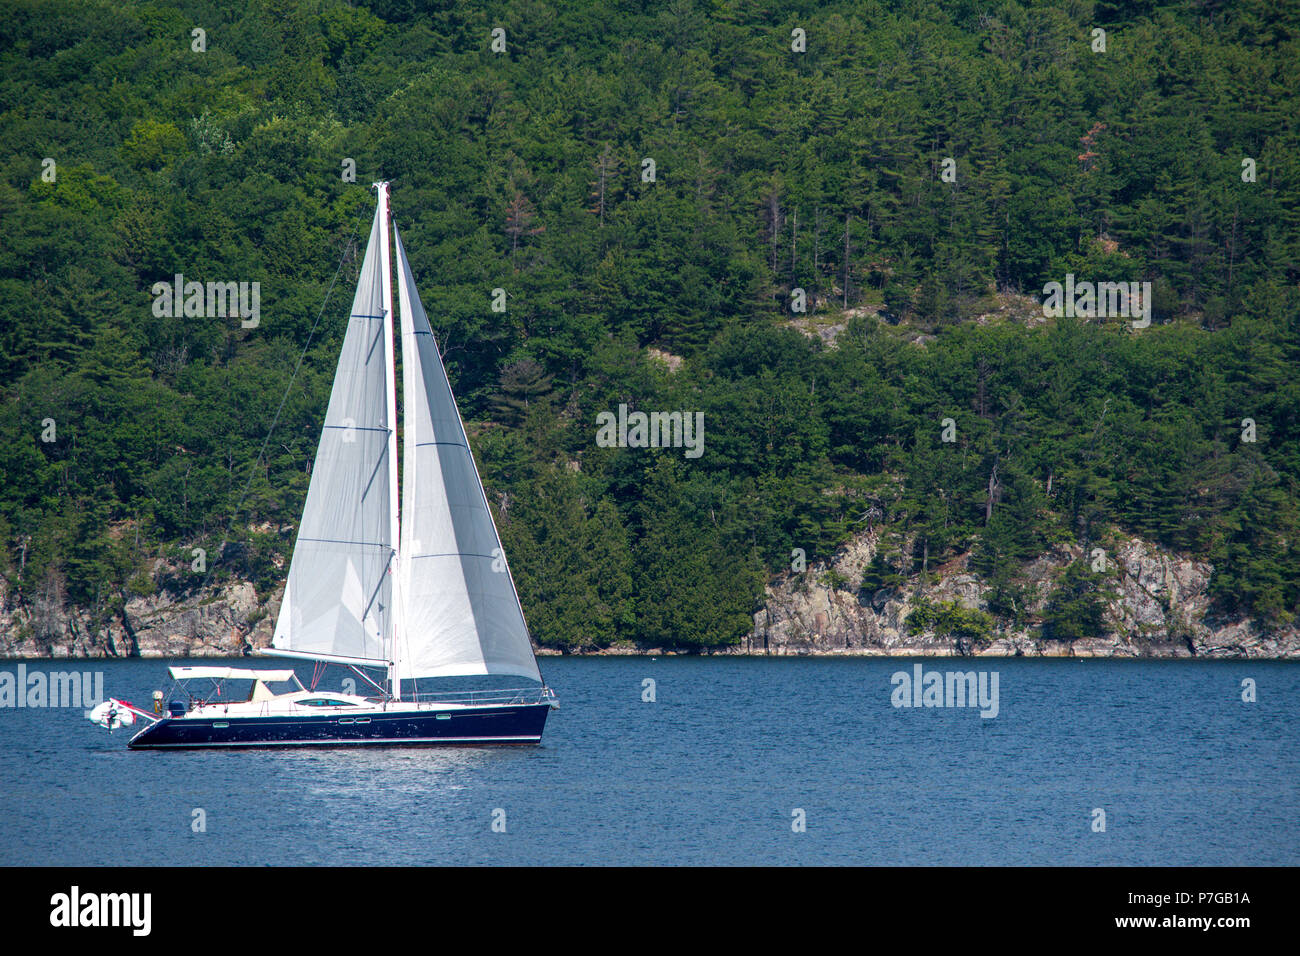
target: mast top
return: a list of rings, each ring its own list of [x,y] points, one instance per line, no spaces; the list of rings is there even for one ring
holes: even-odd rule
[[[386,226],[390,218],[391,213],[389,195],[390,181],[386,180],[373,182],[371,188],[376,190],[379,206],[379,210],[383,216],[383,220]],[[388,261],[385,256],[384,263],[384,269],[388,270]],[[387,241],[387,237],[384,238],[385,245]]]

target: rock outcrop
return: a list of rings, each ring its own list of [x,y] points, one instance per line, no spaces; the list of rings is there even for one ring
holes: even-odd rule
[[[174,595],[165,590],[126,601],[122,609],[96,621],[93,612],[52,601],[19,604],[0,581],[0,657],[50,657],[57,658],[238,656],[269,644],[280,597],[280,590],[263,603],[251,583],[237,580],[187,595]]]
[[[789,575],[767,589],[764,608],[755,615],[755,628],[740,645],[725,652],[788,655],[962,656],[1010,656],[1270,658],[1300,657],[1300,632],[1297,628],[1267,629],[1248,619],[1231,621],[1214,618],[1209,593],[1212,565],[1176,556],[1138,538],[1124,538],[1110,553],[1105,634],[1068,643],[1045,640],[1037,627],[995,625],[988,641],[925,632],[910,634],[905,621],[920,602],[951,602],[971,610],[986,610],[988,586],[967,570],[964,557],[940,567],[928,583],[917,579],[905,587],[868,591],[861,588],[862,573],[875,554],[876,536],[864,533],[842,550],[829,565],[810,566],[806,573]],[[1041,612],[1058,574],[1083,554],[1079,547],[1063,547],[1030,563],[1023,572],[1030,619]]]
[[[987,640],[908,630],[907,617],[923,602],[950,602],[970,610],[986,610],[989,589],[960,556],[906,586],[869,591],[861,587],[863,573],[876,553],[875,534],[858,535],[827,564],[814,564],[804,573],[786,575],[768,589],[752,630],[740,644],[719,653],[785,655],[1283,658],[1300,657],[1300,629],[1267,629],[1250,620],[1219,620],[1213,613],[1208,587],[1213,569],[1208,563],[1182,558],[1135,537],[1113,544],[1108,557],[1106,628],[1104,634],[1067,643],[1045,640],[1036,626],[1014,627],[995,621]],[[0,579],[0,657],[70,658],[238,656],[269,645],[283,589],[261,597],[250,582],[238,580],[180,595],[165,590],[128,600],[122,609],[104,618],[56,599],[19,603]],[[1062,547],[1026,565],[1022,575],[1030,621],[1039,615],[1061,570],[1083,555],[1079,547]],[[661,649],[618,647],[606,653],[666,653]]]

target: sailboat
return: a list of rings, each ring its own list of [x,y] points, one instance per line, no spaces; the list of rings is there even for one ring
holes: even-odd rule
[[[187,692],[156,717],[136,711],[151,722],[128,743],[133,749],[374,744],[523,744],[540,742],[548,712],[559,702],[541,678],[527,625],[448,379],[395,224],[390,225],[389,183],[379,181],[377,206],[340,356],[271,646],[257,653],[347,667],[370,686],[370,696],[305,688],[292,670],[173,666],[170,674]],[[403,457],[399,508],[398,446],[390,251],[396,256],[403,370]],[[430,692],[428,683],[443,678],[501,675],[527,680],[527,688]],[[251,682],[251,691],[233,700],[224,690],[227,681]],[[194,679],[212,681],[207,690],[189,691]]]

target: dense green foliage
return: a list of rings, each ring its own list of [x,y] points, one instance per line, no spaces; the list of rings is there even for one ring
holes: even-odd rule
[[[574,648],[630,640],[693,646],[733,642],[748,629],[766,577],[788,568],[792,548],[823,561],[853,532],[875,527],[884,545],[866,586],[891,586],[962,552],[995,587],[993,612],[1021,619],[1017,568],[1058,541],[1087,544],[1112,525],[1211,561],[1221,611],[1284,624],[1300,610],[1300,265],[1300,16],[1269,0],[1111,3],[755,2],[465,2],[253,0],[247,4],[30,0],[6,5],[0,57],[0,571],[17,601],[62,596],[108,615],[132,594],[191,581],[191,548],[209,548],[212,574],[246,574],[265,589],[280,580],[303,498],[372,201],[371,180],[393,180],[393,206],[473,440],[534,631],[542,642]],[[1155,324],[1138,332],[1122,320],[972,321],[1009,292],[1035,293],[1065,277],[1154,283]],[[595,415],[618,407],[705,412],[705,453],[596,447]],[[190,279],[261,282],[261,322],[154,315],[150,287],[179,273]],[[1093,589],[1074,575],[1064,582],[1048,626],[1065,639],[1087,627]],[[805,289],[814,321],[853,309],[834,349],[787,327],[794,288]],[[652,346],[685,359],[675,372],[647,353]],[[1107,28],[1107,52],[1090,49],[1092,27]],[[488,49],[495,26],[505,28],[506,53]],[[806,30],[807,52],[791,52],[794,28]],[[506,289],[507,311],[491,310],[492,289]],[[1242,158],[1256,160],[1257,181],[1242,181]],[[356,160],[356,183],[341,181],[345,157]],[[192,50],[192,28],[206,30],[206,52]],[[956,158],[956,182],[939,177],[947,156]],[[1244,418],[1257,423],[1257,442],[1242,441]]]
[[[991,635],[993,623],[991,617],[983,611],[966,608],[956,602],[947,601],[933,602],[921,598],[906,619],[909,633],[916,634],[926,631],[932,631],[940,636],[969,638],[978,641],[987,641]]]
[[[1092,574],[1080,561],[1068,566],[1048,598],[1044,609],[1042,632],[1047,639],[1069,643],[1080,638],[1098,636],[1104,627],[1102,592],[1096,575]]]

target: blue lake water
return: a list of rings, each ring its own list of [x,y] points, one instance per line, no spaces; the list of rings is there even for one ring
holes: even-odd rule
[[[560,698],[540,746],[490,749],[388,748],[129,752],[129,729],[109,734],[72,709],[0,709],[0,864],[124,865],[441,864],[902,864],[1251,865],[1300,863],[1300,664],[1284,662],[1190,662],[926,659],[926,670],[981,670],[999,673],[999,714],[984,720],[976,709],[894,708],[890,675],[917,662],[902,659],[544,658],[541,669]],[[166,661],[27,661],[28,670],[103,670],[106,694],[147,705],[154,689],[167,690]],[[1257,682],[1257,703],[1241,701],[1245,677]],[[192,832],[195,807],[206,814],[206,832]],[[655,680],[655,703],[642,701],[644,679]],[[1105,832],[1093,832],[1094,808],[1105,810]],[[504,810],[506,833],[492,832],[493,813]],[[794,832],[795,809],[804,810],[806,832]],[[0,671],[16,672],[18,661],[2,661]],[[320,685],[338,687],[341,672]]]

